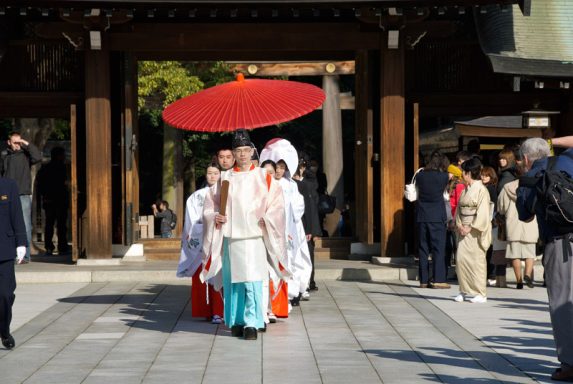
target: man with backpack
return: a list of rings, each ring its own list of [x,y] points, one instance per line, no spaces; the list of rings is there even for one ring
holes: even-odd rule
[[[546,140],[539,138],[532,138],[525,141],[521,148],[527,173],[520,181],[517,200],[517,208],[520,220],[529,221],[536,217],[538,222],[540,236],[544,243],[544,253],[543,262],[549,302],[549,309],[558,359],[561,365],[551,376],[552,380],[561,381],[573,381],[573,320],[573,252],[572,248],[573,234],[573,178],[573,149],[568,149],[559,156],[550,157],[550,145]]]
[[[155,217],[161,219],[160,228],[161,238],[171,238],[173,229],[175,229],[177,221],[177,217],[175,213],[169,208],[169,203],[166,201],[161,201],[158,209],[156,204],[152,205],[153,212]]]

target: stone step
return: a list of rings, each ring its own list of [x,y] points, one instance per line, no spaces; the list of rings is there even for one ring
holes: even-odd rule
[[[333,249],[323,248],[318,248],[320,249],[315,249],[315,254],[314,252],[315,259],[322,260],[336,259],[337,260],[348,260],[349,252],[347,251],[341,250],[343,251]]]
[[[146,260],[155,261],[178,261],[180,258],[181,248],[161,248],[157,249],[146,249],[144,254]]]
[[[342,248],[350,250],[351,243],[353,242],[353,238],[347,237],[315,237],[315,248]]]
[[[143,244],[146,252],[151,249],[170,249],[179,248],[181,243],[181,238],[171,238],[167,239],[159,238],[153,239],[142,239],[137,242]]]

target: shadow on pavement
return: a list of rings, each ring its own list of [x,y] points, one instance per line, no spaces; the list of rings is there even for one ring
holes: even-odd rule
[[[218,326],[210,323],[203,318],[191,318],[189,286],[185,285],[175,285],[151,284],[138,290],[142,293],[130,293],[119,295],[95,294],[91,296],[72,296],[59,299],[60,302],[71,303],[81,305],[102,304],[117,305],[121,306],[119,313],[127,317],[121,319],[128,327],[166,333],[185,332],[212,334],[217,332]],[[230,336],[230,331],[218,333],[224,336]],[[223,330],[227,329],[222,324]]]
[[[480,365],[479,361],[474,359],[470,355],[479,355],[485,361],[491,361],[503,359],[503,357],[494,352],[470,352],[441,348],[419,348],[416,352],[408,350],[399,350],[367,349],[362,352],[375,355],[382,358],[417,363],[422,362],[429,365],[440,365],[470,369],[476,371],[488,371],[506,375],[512,375],[505,370],[495,369],[498,367],[490,367],[486,368]],[[460,377],[448,375],[431,375],[423,373],[419,375],[426,379],[433,380],[437,382],[458,383],[499,383],[499,380],[482,378],[476,378]],[[522,359],[523,364],[534,365],[537,367],[547,367],[547,372],[554,367],[548,365],[546,361],[537,359],[530,358]],[[514,381],[504,381],[504,383],[515,384],[522,383],[517,377]],[[506,364],[500,363],[499,367],[505,367],[510,363],[505,361]],[[431,350],[431,354],[423,352]]]

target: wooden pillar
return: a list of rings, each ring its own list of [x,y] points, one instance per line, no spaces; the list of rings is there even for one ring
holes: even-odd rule
[[[371,92],[371,80],[369,76],[369,58],[368,51],[359,51],[356,56],[355,91],[355,146],[355,184],[356,220],[355,227],[358,240],[371,245],[374,241],[373,173],[372,161],[373,149],[373,116]]]
[[[124,90],[123,133],[122,142],[123,184],[125,193],[124,206],[124,243],[130,245],[137,240],[135,234],[137,232],[136,223],[136,218],[139,212],[139,181],[137,163],[137,101],[137,63],[134,57],[131,53],[125,53],[124,62]]]
[[[86,249],[87,257],[93,259],[112,258],[112,199],[111,190],[112,186],[111,161],[111,121],[110,98],[110,60],[109,51],[104,50],[85,50],[85,57],[86,151],[87,223],[87,240]]]
[[[404,86],[404,57],[403,42],[400,38],[399,49],[388,49],[388,32],[383,32],[381,38],[380,83],[380,119],[381,163],[381,249],[383,255],[396,257],[404,255],[404,218],[403,191],[405,179],[405,109]]]
[[[323,167],[327,180],[327,190],[329,194],[336,197],[337,201],[337,207],[340,211],[344,206],[343,156],[342,127],[342,120],[340,106],[339,76],[335,75],[323,76],[323,89],[326,95],[326,99],[323,105]]]

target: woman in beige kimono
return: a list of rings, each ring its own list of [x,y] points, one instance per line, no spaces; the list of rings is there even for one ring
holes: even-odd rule
[[[469,301],[473,303],[483,303],[487,301],[486,288],[487,267],[486,258],[486,252],[491,244],[491,222],[492,210],[488,191],[481,181],[480,176],[482,165],[478,158],[474,158],[462,163],[463,178],[467,185],[460,198],[456,215],[456,227],[458,235],[458,247],[456,263],[456,272],[458,277],[460,292],[455,298],[455,302],[463,302],[467,296],[474,296]]]

